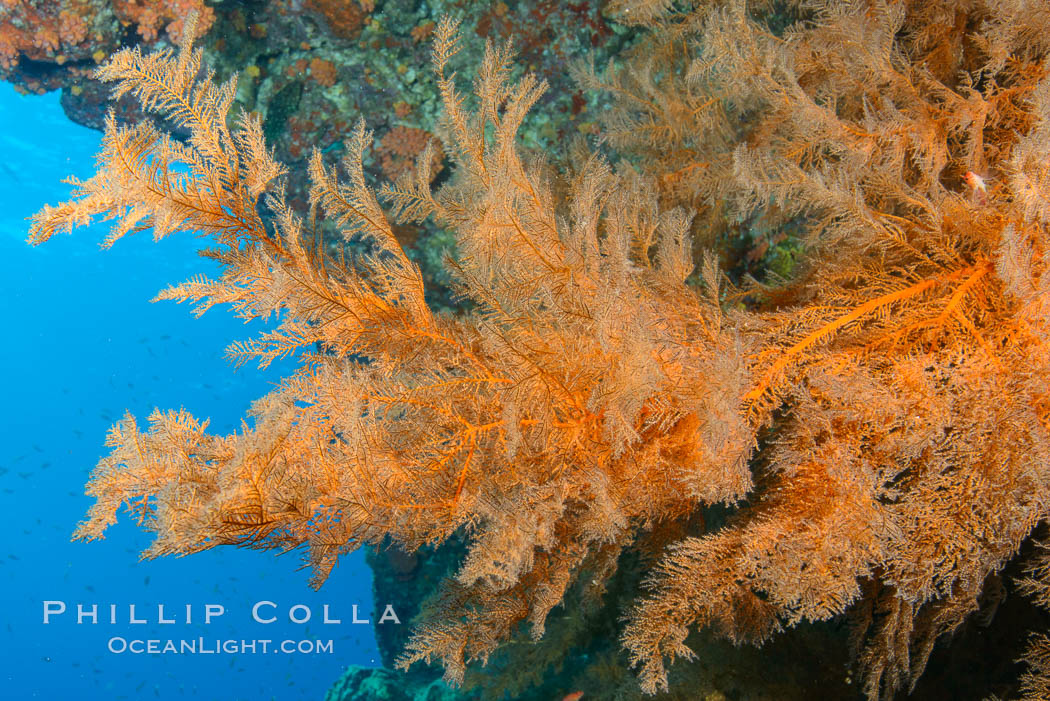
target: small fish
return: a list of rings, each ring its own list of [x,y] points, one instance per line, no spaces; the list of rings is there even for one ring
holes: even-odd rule
[[[983,177],[971,171],[967,171],[964,175],[963,178],[967,185],[975,192],[987,193],[987,183]]]
[[[562,701],[579,701],[583,697],[584,693],[583,691],[578,691],[568,694],[563,697]]]
[[[5,162],[0,161],[0,166],[8,177],[14,182],[21,185],[21,182],[17,175],[16,171],[9,166]]]

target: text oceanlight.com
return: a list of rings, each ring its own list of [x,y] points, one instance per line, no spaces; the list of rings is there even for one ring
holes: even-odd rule
[[[333,654],[333,640],[312,640],[308,639],[275,641],[267,639],[239,640],[209,640],[204,638],[172,640],[147,639],[128,639],[118,636],[109,639],[107,646],[109,652],[117,654],[255,654],[277,653],[284,654]]]

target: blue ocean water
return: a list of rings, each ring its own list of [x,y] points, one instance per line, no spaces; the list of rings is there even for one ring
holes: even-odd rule
[[[153,408],[185,408],[200,418],[210,417],[212,432],[234,431],[249,404],[276,383],[288,366],[261,371],[249,366],[236,372],[222,357],[226,345],[259,332],[218,308],[196,320],[185,305],[147,301],[161,288],[213,267],[194,253],[202,242],[185,234],[154,243],[148,233],[120,240],[110,251],[98,250],[107,223],[57,237],[36,249],[25,243],[28,215],[68,197],[67,175],[90,176],[100,134],[71,123],[63,114],[56,95],[20,96],[8,84],[0,84],[0,316],[3,326],[0,363],[4,379],[0,407],[0,590],[3,594],[0,621],[0,699],[319,699],[348,664],[379,665],[372,626],[351,623],[354,603],[362,620],[372,614],[371,577],[360,552],[343,559],[320,593],[309,590],[299,557],[225,548],[183,558],[139,562],[137,555],[150,539],[125,518],[101,542],[70,543],[70,534],[93,501],[82,493],[90,471],[103,453],[105,432],[128,409],[143,423]],[[199,641],[197,654],[137,654],[131,641]],[[256,642],[255,651],[209,652],[228,640]],[[289,609],[308,606],[312,620],[299,625],[288,620]],[[270,647],[286,640],[315,651],[286,654]],[[253,621],[252,606],[264,601],[259,618],[277,617],[271,625]],[[204,625],[206,605],[222,606],[225,612]],[[78,604],[88,614],[96,604],[96,624],[87,616],[77,622]],[[45,601],[52,610],[66,609],[44,623]],[[325,604],[338,624],[322,622]],[[175,623],[158,623],[158,605],[165,606],[164,618]],[[307,608],[291,611],[301,621]]]

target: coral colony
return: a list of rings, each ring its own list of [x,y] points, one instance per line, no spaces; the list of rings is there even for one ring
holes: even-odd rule
[[[667,662],[696,655],[687,639],[697,628],[755,645],[803,622],[850,615],[857,677],[868,699],[889,698],[921,677],[935,641],[986,607],[991,582],[1050,515],[1050,275],[1046,274],[1050,196],[1050,10],[1037,2],[786,2],[777,10],[733,0],[694,4],[620,0],[607,9],[640,26],[639,40],[617,65],[601,71],[579,66],[578,81],[612,99],[601,142],[528,157],[515,136],[546,84],[516,69],[510,50],[490,44],[465,93],[455,71],[457,24],[447,18],[432,28],[433,68],[445,108],[439,143],[404,132],[420,150],[411,169],[391,143],[388,170],[402,178],[374,193],[361,162],[372,138],[362,121],[348,138],[343,182],[316,151],[310,163],[312,218],[291,209],[257,117],[227,118],[236,84],[215,84],[187,37],[178,52],[117,52],[97,74],[190,134],[181,142],[150,122],[108,123],[97,174],[75,185],[73,200],[35,215],[30,238],[35,244],[99,216],[116,220],[106,244],[133,232],[206,232],[221,273],[165,289],[157,298],[192,302],[199,314],[217,303],[246,319],[277,319],[270,332],[228,349],[236,362],[298,358],[298,369],[255,405],[243,431],[222,437],[186,411],[155,411],[144,428],[129,414],[113,427],[88,489],[97,502],[75,536],[99,539],[122,507],[157,536],[147,556],[190,553],[228,543],[281,551],[304,546],[319,586],[341,555],[365,544],[393,542],[407,552],[461,538],[465,549],[456,570],[427,604],[400,662],[440,661],[450,682],[462,681],[470,661],[486,661],[523,630],[541,644],[561,602],[599,599],[625,561],[647,570],[643,592],[629,607],[619,635],[645,693],[669,687]],[[445,261],[453,287],[468,308],[456,315],[435,313],[424,300],[424,279],[393,233],[388,215],[399,223],[426,221],[455,233],[457,255]],[[1031,700],[1050,696],[1050,638],[1033,639],[1022,689]],[[780,264],[759,280],[741,272],[729,253],[745,227],[758,259],[779,250]],[[1050,558],[1036,550],[1022,588],[1044,603],[1050,599]],[[330,228],[344,237],[339,256],[317,238]],[[433,181],[443,153],[452,175]]]

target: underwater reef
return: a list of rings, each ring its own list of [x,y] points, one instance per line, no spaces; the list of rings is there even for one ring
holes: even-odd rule
[[[980,694],[1037,699],[1050,697],[1050,644],[1041,610],[1050,604],[1050,547],[1044,544],[1050,508],[1050,239],[1050,9],[1042,3],[962,1],[623,2],[604,7],[635,33],[612,62],[576,62],[575,83],[609,105],[597,132],[543,146],[519,132],[554,90],[500,42],[488,42],[480,58],[459,53],[465,30],[452,17],[437,18],[427,38],[441,113],[410,167],[376,191],[364,166],[374,138],[363,118],[351,128],[337,169],[316,143],[308,158],[307,216],[294,203],[263,116],[233,109],[241,89],[206,68],[190,16],[177,51],[124,49],[103,62],[94,76],[163,122],[108,120],[97,173],[76,185],[72,199],[35,215],[29,240],[36,244],[101,216],[114,221],[106,246],[135,231],[207,233],[220,273],[164,289],[156,298],[191,303],[196,313],[227,304],[241,318],[271,320],[270,331],[227,349],[236,364],[296,357],[298,369],[254,405],[242,431],[224,437],[187,412],[155,410],[144,427],[129,414],[113,427],[87,490],[97,501],[75,537],[99,539],[123,509],[156,537],[146,556],[192,553],[221,545],[303,551],[320,587],[340,556],[367,544],[380,587],[388,574],[429,583],[408,640],[380,641],[408,674],[351,669],[332,694],[463,695],[484,698],[793,698],[940,698],[952,683],[951,665],[974,667],[973,654],[1017,645],[1026,667],[984,665]],[[443,259],[457,314],[435,309],[427,280],[395,229],[423,222],[453,238],[455,253]],[[999,617],[1021,640],[991,634]],[[418,662],[442,667],[443,686]]]
[[[203,0],[163,0],[148,3],[131,0],[13,0],[0,5],[0,78],[26,92],[63,91],[63,105],[71,120],[101,129],[107,109],[115,106],[118,118],[129,120],[144,117],[135,100],[113,101],[106,85],[93,77],[96,66],[121,49],[137,46],[146,52],[176,45],[182,36],[184,17],[197,11],[196,42],[220,80],[240,73],[236,108],[260,115],[275,154],[288,165],[305,162],[314,148],[338,155],[358,113],[372,115],[380,147],[373,160],[390,180],[414,162],[414,153],[404,154],[418,131],[432,132],[440,111],[440,96],[426,66],[429,59],[429,40],[439,18],[450,13],[464,18],[464,31],[474,38],[463,47],[472,60],[479,59],[485,40],[513,41],[519,58],[554,87],[544,98],[543,114],[534,115],[527,137],[554,144],[572,133],[592,130],[595,125],[583,118],[589,102],[566,72],[566,63],[592,55],[604,62],[636,34],[623,24],[605,20],[600,2],[560,3],[549,0],[531,0],[509,4],[463,0],[412,2],[301,0],[214,2]]]
[[[142,2],[127,0],[17,0],[0,4],[0,77],[25,93],[62,89],[62,106],[72,121],[101,130],[110,111],[121,124],[159,116],[146,114],[134,99],[113,99],[108,86],[94,77],[96,67],[120,49],[136,47],[148,52],[176,45],[183,33],[183,19],[191,10],[199,13],[196,44],[219,81],[239,74],[234,110],[258,114],[275,157],[289,168],[284,183],[288,203],[304,217],[310,204],[307,162],[315,148],[331,166],[344,157],[357,115],[368,114],[376,139],[362,160],[369,175],[394,180],[415,167],[415,154],[433,139],[441,110],[441,96],[428,68],[429,40],[439,18],[449,13],[464,18],[463,54],[469,63],[480,62],[485,40],[513,41],[518,58],[552,85],[522,130],[522,138],[542,149],[597,130],[595,93],[585,92],[573,80],[566,66],[589,55],[604,64],[638,34],[632,27],[606,19],[600,2],[563,3],[556,0],[525,0],[511,4],[473,0],[428,0],[424,2],[303,0],[252,1],[169,0]],[[431,305],[450,311],[455,309],[441,260],[455,243],[449,235],[426,222],[398,225],[394,231],[427,278]],[[170,121],[163,126],[184,139],[188,132]],[[434,153],[437,165],[445,161],[441,148]],[[330,241],[341,240],[336,232],[328,232]]]

